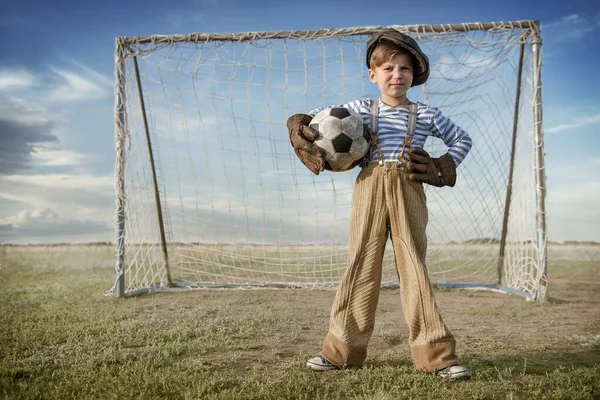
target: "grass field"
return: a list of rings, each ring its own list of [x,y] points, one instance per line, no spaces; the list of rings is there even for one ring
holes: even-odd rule
[[[111,247],[95,246],[34,247],[0,246],[0,395],[4,398],[59,398],[290,399],[580,399],[600,398],[600,260],[598,247],[564,248],[549,249],[550,300],[543,304],[527,302],[521,298],[489,292],[439,291],[435,293],[445,320],[457,338],[459,355],[474,377],[468,382],[445,382],[432,375],[414,372],[407,344],[407,330],[399,305],[397,290],[383,290],[367,363],[362,369],[317,373],[305,369],[305,360],[316,353],[327,330],[329,309],[335,293],[331,291],[287,290],[205,290],[155,294],[125,299],[103,296],[114,280],[114,263]]]

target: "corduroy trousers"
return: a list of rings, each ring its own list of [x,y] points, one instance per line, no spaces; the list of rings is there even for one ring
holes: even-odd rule
[[[368,344],[373,331],[381,284],[383,256],[387,240],[390,235],[399,277],[402,308],[409,330],[409,344],[416,369],[422,371],[435,371],[457,363],[454,338],[444,323],[437,307],[425,263],[427,245],[426,230],[428,215],[426,199],[422,184],[409,179],[408,173],[403,165],[396,163],[370,163],[362,168],[356,180],[353,194],[349,238],[350,263],[341,280],[331,311],[330,329],[324,341],[321,353],[332,364],[342,367],[353,367],[362,365],[366,358]]]

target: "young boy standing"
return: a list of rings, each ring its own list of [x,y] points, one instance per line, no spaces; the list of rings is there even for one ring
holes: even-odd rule
[[[429,75],[429,61],[414,39],[395,30],[386,30],[373,35],[367,43],[366,62],[371,82],[378,85],[381,96],[377,101],[362,98],[342,106],[361,114],[365,122],[370,124],[373,137],[373,150],[368,154],[356,181],[353,194],[349,241],[350,263],[342,278],[332,307],[330,327],[321,352],[307,362],[307,367],[321,371],[361,366],[366,358],[368,343],[373,332],[381,282],[383,256],[388,235],[391,239],[399,276],[403,311],[409,330],[409,343],[416,370],[431,372],[448,379],[461,379],[470,377],[469,371],[460,365],[455,352],[455,340],[440,316],[427,272],[425,261],[427,243],[426,230],[428,211],[422,182],[438,186],[455,186],[456,168],[466,156],[472,145],[470,137],[437,109],[421,103],[413,103],[406,97],[409,88],[425,83]],[[298,114],[289,118],[287,123],[292,144],[299,159],[316,175],[323,170],[323,153],[312,143],[318,135],[307,126],[312,118],[321,108],[305,114]],[[438,137],[448,146],[448,152],[439,158],[432,158],[423,148],[428,135]]]

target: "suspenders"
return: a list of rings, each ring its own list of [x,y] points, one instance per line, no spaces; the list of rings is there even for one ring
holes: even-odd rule
[[[370,128],[372,141],[369,158],[373,160],[373,149],[377,148],[377,159],[380,165],[383,164],[383,153],[380,148],[378,141],[378,124],[379,102],[380,101],[371,99],[371,115]],[[405,160],[404,150],[411,148],[416,128],[416,125],[418,106],[417,104],[411,104],[408,111],[409,113],[407,130],[402,148],[398,155],[399,162],[404,164]]]
[[[409,114],[407,131],[402,149],[398,156],[403,162],[406,161],[404,153],[405,149],[409,151],[413,141],[416,129],[416,125],[418,106],[417,104],[411,104],[409,107]]]
[[[377,148],[377,158],[381,165],[383,157],[383,154],[378,143],[378,119],[379,105],[379,101],[371,99],[370,102],[371,118],[370,122],[371,140],[371,146],[370,151],[369,160],[373,160],[373,148]]]

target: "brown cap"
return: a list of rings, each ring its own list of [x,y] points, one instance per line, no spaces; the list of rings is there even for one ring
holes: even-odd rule
[[[367,67],[370,68],[370,58],[375,48],[382,42],[390,42],[404,49],[412,55],[415,61],[415,68],[412,86],[417,86],[426,82],[429,76],[429,61],[427,56],[423,53],[415,40],[409,36],[392,29],[389,29],[373,34],[367,43],[366,60]]]

